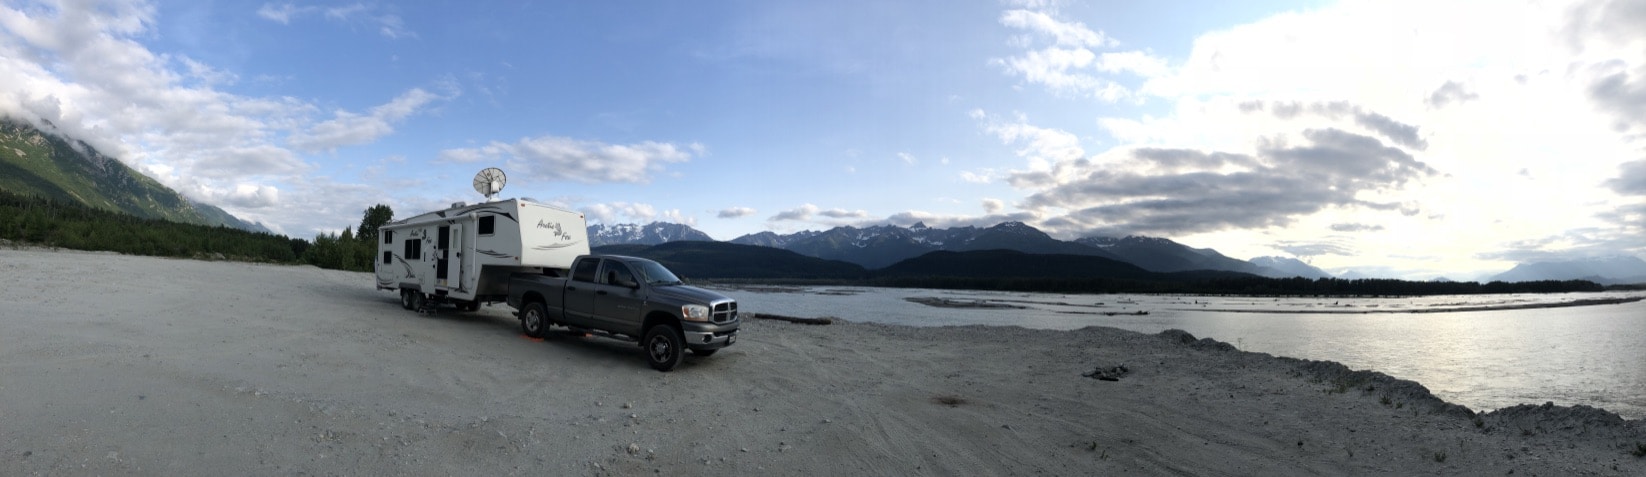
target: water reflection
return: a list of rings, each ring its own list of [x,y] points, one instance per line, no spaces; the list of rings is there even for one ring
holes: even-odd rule
[[[1527,403],[1585,404],[1606,409],[1634,420],[1646,417],[1646,302],[1576,307],[1461,311],[1484,307],[1547,305],[1584,300],[1642,296],[1638,293],[1443,296],[1412,298],[1278,298],[1060,294],[835,287],[722,288],[746,311],[809,317],[832,316],[850,320],[922,326],[987,325],[1066,330],[1098,325],[1151,333],[1176,328],[1235,344],[1240,349],[1301,358],[1338,361],[1355,369],[1369,369],[1422,383],[1439,397],[1481,411]],[[965,307],[970,302],[1011,307]],[[917,303],[909,300],[941,303],[946,307]]]

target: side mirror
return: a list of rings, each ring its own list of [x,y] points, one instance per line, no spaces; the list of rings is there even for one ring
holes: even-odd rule
[[[616,285],[632,289],[639,289],[639,283],[632,278],[626,277],[621,277],[614,281]]]

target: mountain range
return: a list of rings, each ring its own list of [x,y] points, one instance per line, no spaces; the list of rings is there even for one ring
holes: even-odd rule
[[[1125,264],[1145,272],[1162,273],[1206,270],[1243,273],[1276,278],[1324,278],[1332,275],[1295,259],[1265,256],[1257,261],[1244,261],[1225,256],[1213,249],[1195,249],[1164,238],[1135,236],[1119,237],[1089,237],[1071,241],[1058,240],[1038,229],[1020,222],[1005,222],[989,227],[931,228],[919,222],[909,227],[882,225],[862,228],[843,226],[821,231],[805,231],[789,234],[777,234],[769,231],[745,235],[726,242],[732,244],[788,250],[808,257],[854,264],[866,270],[882,270],[901,262],[936,252],[957,252],[1008,250],[1027,254],[1093,257]],[[591,245],[597,247],[617,245],[654,245],[682,241],[713,242],[708,235],[687,225],[661,222],[646,224],[590,225],[587,230]]]
[[[826,230],[779,234],[768,231],[737,237],[725,243],[781,249],[820,259],[854,264],[877,275],[898,275],[892,265],[939,251],[953,252],[1008,250],[1027,254],[1093,257],[1124,263],[1152,273],[1203,271],[1241,273],[1273,278],[1372,278],[1350,274],[1338,277],[1295,258],[1271,256],[1242,260],[1228,257],[1210,248],[1193,248],[1165,238],[1141,236],[1111,237],[1085,237],[1070,241],[1058,240],[1031,226],[1018,222],[1006,222],[990,227],[931,228],[920,222],[910,226],[882,225],[860,228],[847,225]],[[1587,280],[1603,284],[1646,283],[1646,262],[1634,257],[1623,256],[1569,261],[1520,264],[1511,270],[1491,277],[1487,281],[1522,282],[1548,280]],[[632,244],[653,245],[679,241],[714,242],[710,236],[687,225],[661,222],[646,224],[590,225],[589,236],[595,246]],[[980,256],[967,256],[966,260],[978,260]]]
[[[42,197],[145,218],[214,226],[224,226],[257,232],[269,232],[262,225],[244,221],[215,206],[191,200],[117,160],[102,153],[83,141],[73,140],[46,132],[27,122],[0,117],[0,190]],[[52,124],[43,121],[45,127],[52,128]]]

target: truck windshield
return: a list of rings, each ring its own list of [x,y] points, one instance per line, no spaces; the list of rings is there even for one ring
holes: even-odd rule
[[[640,261],[632,263],[638,270],[641,277],[647,284],[654,285],[677,285],[682,284],[681,280],[669,270],[656,262],[646,261]]]

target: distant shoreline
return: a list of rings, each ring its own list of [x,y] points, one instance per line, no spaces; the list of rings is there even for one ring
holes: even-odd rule
[[[1620,304],[1646,300],[1646,296],[1632,297],[1583,299],[1564,302],[1520,304],[1506,304],[1460,307],[1445,307],[1414,309],[1357,309],[1349,310],[1339,309],[1317,310],[1264,310],[1189,308],[1169,308],[1174,311],[1189,311],[1235,313],[1276,314],[1415,314],[1513,310],[1530,309],[1560,308]]]

